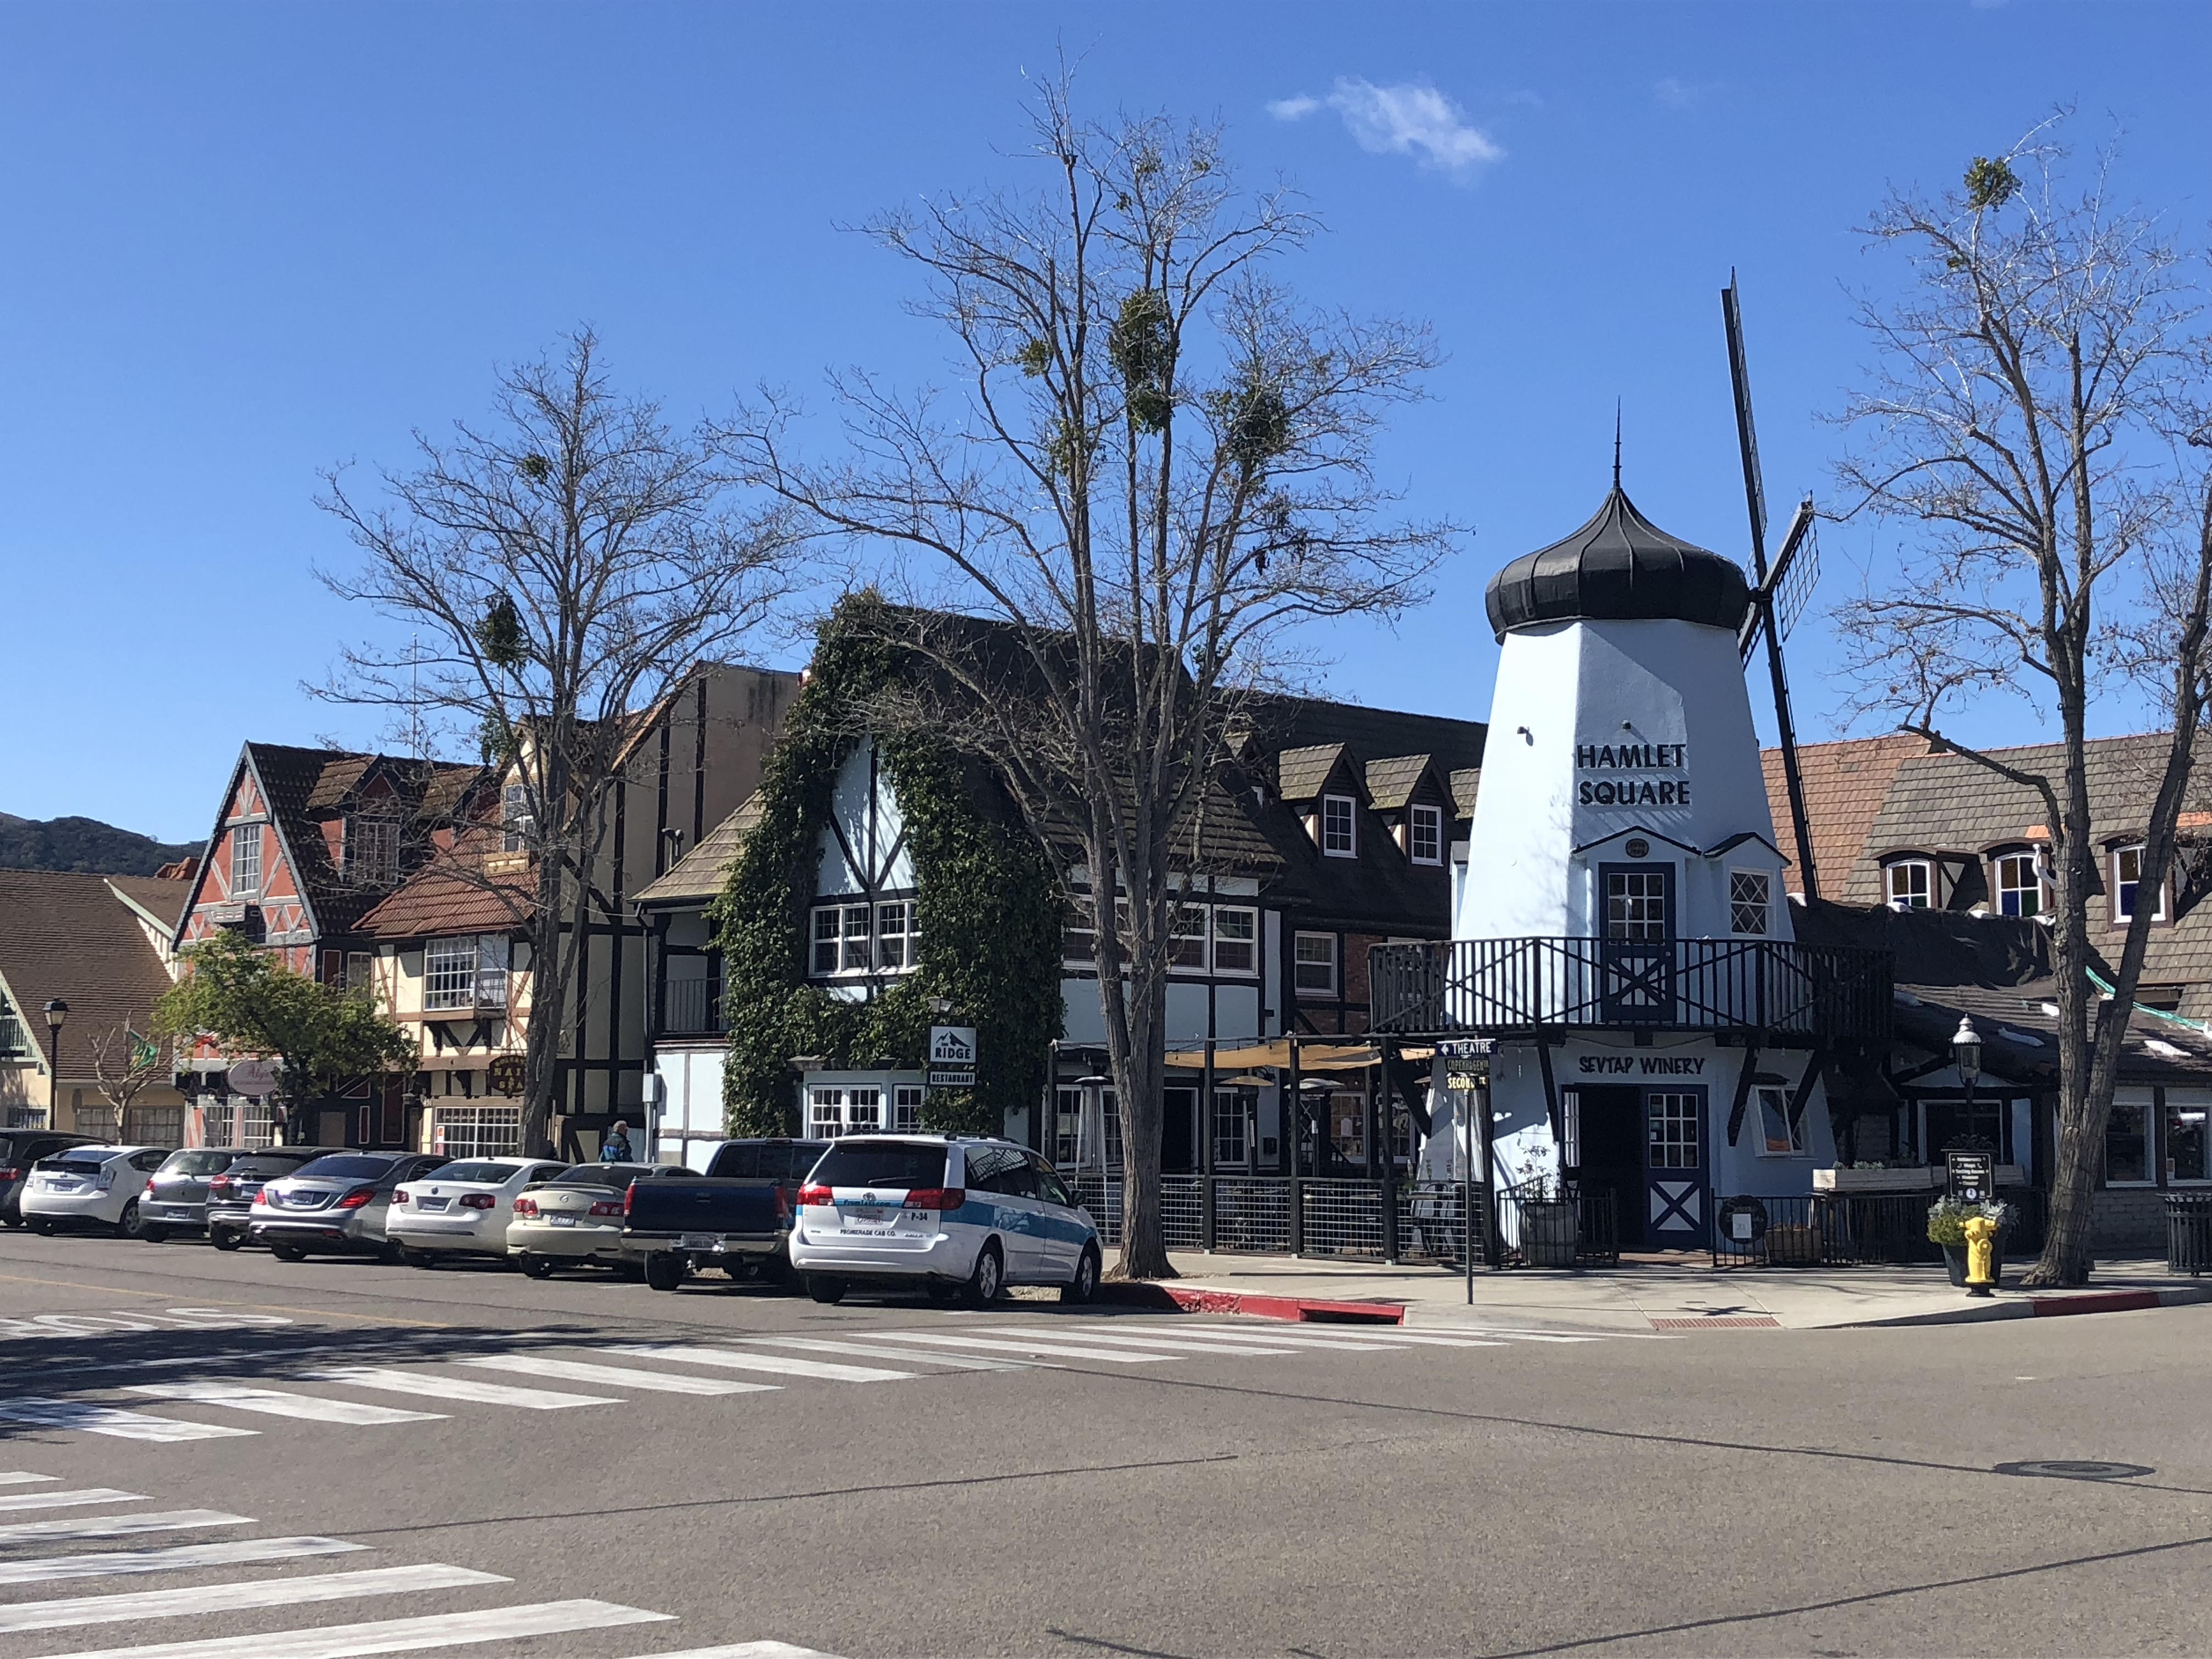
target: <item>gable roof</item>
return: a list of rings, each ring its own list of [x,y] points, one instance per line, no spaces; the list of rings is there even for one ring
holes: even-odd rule
[[[109,884],[125,878],[87,874],[0,870],[0,976],[21,1012],[27,1036],[50,1066],[52,1038],[42,1015],[46,1001],[59,999],[70,1006],[64,1030],[64,1060],[74,1078],[93,1075],[91,1042],[128,1025],[144,1034],[155,1005],[173,982],[137,918]]]
[[[1365,782],[1371,805],[1379,811],[1398,811],[1407,807],[1423,778],[1434,771],[1432,758],[1425,753],[1369,760],[1365,768]]]
[[[458,872],[448,866],[432,865],[415,873],[361,917],[355,929],[376,939],[392,940],[480,933],[506,933],[523,925],[535,909],[535,896],[527,872],[513,882]]]
[[[1802,745],[1797,750],[1814,862],[1824,893],[1833,897],[1844,893],[1900,766],[1912,756],[1927,752],[1925,740],[1910,733],[1893,733],[1875,738]],[[1763,750],[1761,762],[1773,824],[1794,858],[1796,850],[1781,750]]]
[[[759,790],[753,791],[736,810],[714,826],[670,869],[639,890],[635,902],[642,908],[690,902],[704,902],[720,895],[726,883],[728,867],[739,851],[746,835],[758,823],[764,810]]]
[[[1340,742],[1324,744],[1284,750],[1277,757],[1278,787],[1284,799],[1292,801],[1309,801],[1319,795],[1346,752],[1346,745]]]
[[[1479,768],[1467,768],[1450,771],[1448,781],[1457,817],[1462,820],[1471,820],[1478,797],[1480,772]]]
[[[1442,716],[1374,708],[1350,702],[1280,694],[1260,694],[1249,700],[1244,714],[1261,748],[1285,750],[1329,744],[1343,744],[1361,758],[1428,755],[1441,773],[1480,765],[1487,727],[1484,722]]]

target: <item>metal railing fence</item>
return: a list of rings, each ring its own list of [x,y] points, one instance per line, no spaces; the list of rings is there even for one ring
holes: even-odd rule
[[[1759,1196],[1710,1194],[1712,1223],[1711,1257],[1714,1267],[1796,1267],[1932,1264],[1943,1261],[1943,1249],[1926,1237],[1928,1211],[1934,1197],[1929,1193],[1856,1193]],[[2037,1188],[2003,1189],[1999,1196],[2015,1210],[2018,1218],[2002,1237],[2003,1258],[2015,1261],[2039,1254],[2043,1247],[2047,1216],[2047,1196]]]
[[[2212,1193],[2190,1192],[2170,1192],[2164,1195],[2167,1228],[2167,1265],[2169,1272],[2199,1276],[2212,1267]]]
[[[1498,1188],[1492,1202],[1498,1266],[1555,1268],[1618,1265],[1620,1252],[1615,1195],[1611,1189],[1586,1190],[1575,1182],[1508,1186]]]

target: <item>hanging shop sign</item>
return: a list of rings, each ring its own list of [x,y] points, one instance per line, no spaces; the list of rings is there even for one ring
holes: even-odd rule
[[[279,1086],[280,1067],[276,1062],[261,1059],[248,1059],[236,1063],[229,1068],[228,1086],[232,1091],[252,1098],[264,1098],[274,1093]]]
[[[523,1094],[526,1080],[526,1069],[524,1057],[517,1054],[504,1054],[493,1059],[487,1068],[487,1085],[491,1091],[501,1096],[512,1097]]]
[[[931,1087],[969,1088],[975,1087],[977,1052],[976,1029],[964,1026],[932,1026],[930,1032],[927,1081]]]

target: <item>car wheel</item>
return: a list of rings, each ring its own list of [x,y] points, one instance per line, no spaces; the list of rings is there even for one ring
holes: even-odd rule
[[[166,1242],[170,1236],[167,1228],[156,1225],[149,1224],[141,1226],[139,1237],[143,1242],[157,1244]]]
[[[115,1234],[119,1238],[134,1240],[140,1237],[143,1231],[143,1224],[138,1200],[135,1198],[126,1202],[114,1226]]]
[[[521,1272],[532,1279],[542,1280],[550,1279],[555,1272],[556,1264],[552,1258],[540,1255],[525,1254],[516,1260]]]
[[[40,1218],[34,1218],[28,1220],[27,1224],[30,1231],[40,1237],[51,1237],[56,1232],[56,1225],[52,1221]]]
[[[960,1285],[932,1279],[925,1283],[926,1294],[932,1303],[947,1306],[957,1300],[963,1288]]]
[[[403,1245],[397,1247],[399,1261],[410,1267],[423,1270],[433,1270],[440,1265],[434,1252],[410,1249]]]
[[[845,1280],[837,1277],[811,1273],[806,1279],[806,1286],[811,1297],[817,1303],[834,1305],[841,1302],[846,1295],[848,1287]]]
[[[22,1228],[25,1224],[23,1217],[17,1212],[0,1212],[0,1224],[11,1230]]]
[[[645,1281],[651,1289],[662,1291],[674,1291],[680,1286],[686,1276],[689,1264],[680,1254],[673,1252],[659,1252],[647,1257],[644,1268]]]
[[[272,1241],[269,1246],[271,1255],[280,1261],[289,1262],[304,1261],[307,1255],[306,1249],[296,1243],[282,1241]]]
[[[1003,1262],[999,1244],[994,1240],[986,1243],[979,1253],[974,1269],[964,1288],[964,1299],[975,1306],[988,1305],[998,1298],[1004,1288]]]
[[[1097,1291],[1100,1273],[1100,1261],[1096,1248],[1086,1245],[1079,1257],[1073,1279],[1061,1289],[1060,1298],[1063,1304],[1083,1304],[1092,1301]]]
[[[218,1250],[228,1252],[240,1250],[244,1242],[244,1234],[237,1230],[210,1228],[210,1243]]]

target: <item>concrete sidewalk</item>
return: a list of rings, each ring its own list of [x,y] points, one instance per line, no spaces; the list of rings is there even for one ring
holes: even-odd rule
[[[1976,1298],[1951,1285],[1941,1266],[1844,1267],[1829,1269],[1712,1268],[1698,1257],[1631,1258],[1613,1270],[1476,1272],[1470,1306],[1464,1277],[1432,1267],[1397,1267],[1270,1255],[1175,1253],[1170,1258],[1181,1278],[1158,1286],[1109,1285],[1110,1299],[1283,1318],[1362,1318],[1433,1327],[1480,1325],[1568,1326],[1636,1332],[1793,1328],[1952,1322],[2143,1309],[2212,1300],[2212,1283],[2168,1274],[2161,1260],[2101,1261],[2084,1291],[2031,1292],[2017,1288],[2023,1263],[2007,1262],[2004,1285],[1989,1298]]]

